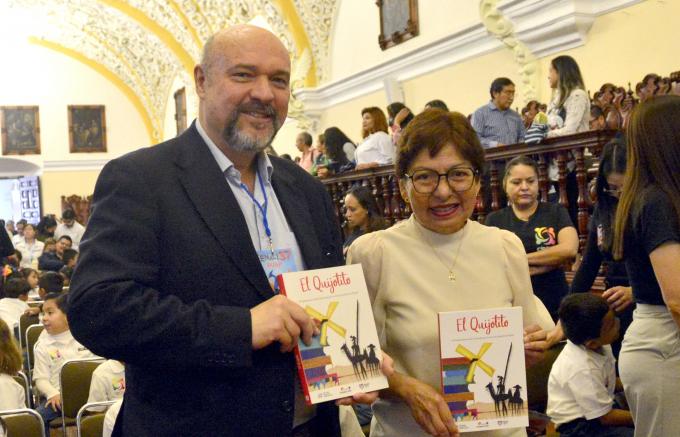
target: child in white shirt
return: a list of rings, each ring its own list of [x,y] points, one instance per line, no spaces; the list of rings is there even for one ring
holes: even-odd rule
[[[59,377],[62,365],[68,360],[73,359],[94,358],[96,356],[74,339],[69,329],[67,318],[67,305],[68,293],[51,293],[46,295],[42,306],[43,318],[42,322],[45,328],[46,335],[42,335],[36,343],[34,350],[35,364],[33,374],[33,379],[38,392],[46,399],[46,403],[41,403],[36,409],[43,418],[46,429],[46,435],[49,435],[49,421],[61,416],[61,399]]]
[[[8,325],[10,332],[14,333],[15,329],[18,327],[20,318],[29,307],[27,303],[30,287],[27,281],[22,278],[11,278],[5,283],[4,287],[5,297],[0,300],[0,318]]]
[[[116,420],[118,414],[119,414],[123,401],[123,399],[121,398],[111,405],[107,411],[105,415],[103,427],[102,437],[111,437]]]
[[[88,403],[93,402],[101,402],[122,399],[125,389],[125,371],[124,364],[116,360],[108,360],[98,366],[93,373],[90,388]]]
[[[615,363],[610,344],[619,337],[619,321],[603,297],[588,293],[577,293],[566,296],[559,307],[559,317],[568,342],[554,363],[549,377],[547,413],[557,426],[557,430],[562,437],[632,437],[634,433],[632,416],[629,411],[613,408],[614,400],[614,392],[617,385]]]
[[[0,411],[14,409],[25,408],[25,389],[11,377],[16,374],[22,369],[22,358],[7,324],[0,319]]]

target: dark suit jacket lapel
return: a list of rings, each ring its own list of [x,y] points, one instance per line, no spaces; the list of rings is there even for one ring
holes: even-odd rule
[[[194,206],[227,255],[264,298],[272,297],[271,289],[249,235],[246,222],[238,203],[225,178],[209,149],[193,125],[180,138],[182,148],[177,160],[179,178]]]
[[[275,165],[272,175],[272,184],[289,225],[295,235],[298,245],[300,249],[307,269],[319,268],[323,265],[322,260],[322,252],[318,243],[318,239],[314,233],[313,220],[309,212],[310,206],[304,193],[296,187],[293,177],[282,168]]]

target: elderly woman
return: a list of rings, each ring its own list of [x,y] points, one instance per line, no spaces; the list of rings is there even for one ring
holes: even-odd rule
[[[484,153],[475,132],[462,114],[430,109],[416,116],[404,131],[397,156],[396,172],[402,196],[414,211],[411,217],[389,229],[364,235],[353,243],[348,253],[348,263],[362,263],[382,348],[394,358],[396,372],[389,378],[390,388],[373,406],[374,415],[371,436],[390,436],[457,435],[457,429],[447,405],[440,393],[438,324],[436,312],[518,306],[522,307],[526,334],[525,350],[529,363],[541,355],[545,333],[538,325],[541,321],[532,291],[526,254],[519,239],[512,233],[470,221],[480,187],[479,177],[484,161]],[[483,436],[526,436],[524,429],[485,432]],[[551,328],[544,320],[543,330]]]

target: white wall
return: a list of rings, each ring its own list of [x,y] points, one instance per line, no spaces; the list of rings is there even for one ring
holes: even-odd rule
[[[334,81],[398,57],[479,22],[479,0],[420,0],[418,5],[419,13],[420,35],[382,52],[378,44],[380,29],[379,10],[374,1],[366,0],[340,0],[331,36],[329,81]]]
[[[89,160],[115,157],[127,152],[149,144],[150,140],[145,127],[136,109],[124,94],[109,81],[87,66],[55,51],[31,44],[24,40],[8,44],[3,52],[3,58],[9,60],[0,71],[0,105],[14,106],[39,105],[41,156],[27,155],[21,158],[38,163],[46,161],[77,160]],[[107,138],[107,153],[82,153],[70,154],[69,149],[67,105],[105,105]]]

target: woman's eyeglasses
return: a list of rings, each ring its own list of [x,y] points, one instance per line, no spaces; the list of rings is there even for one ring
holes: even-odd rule
[[[479,172],[471,167],[453,167],[445,173],[439,173],[430,169],[423,169],[417,170],[405,176],[411,180],[415,191],[421,194],[430,194],[436,191],[442,177],[444,177],[453,191],[458,192],[464,192],[469,190],[472,186]]]
[[[618,189],[607,189],[603,190],[605,193],[609,195],[617,198],[621,196],[622,190],[621,188],[616,188]]]

